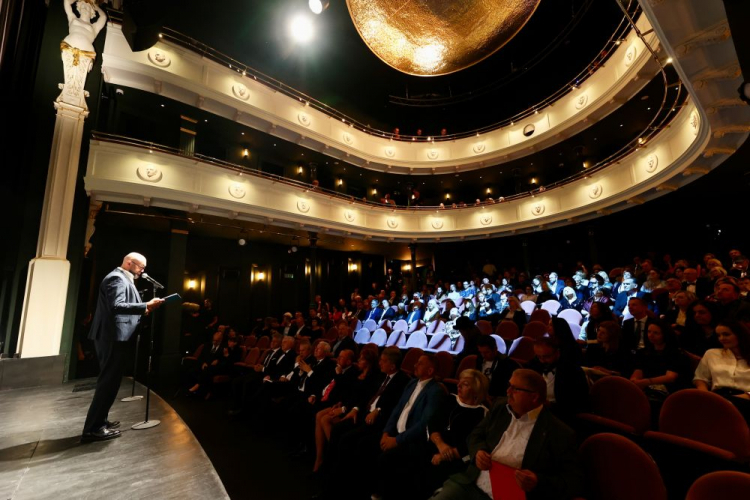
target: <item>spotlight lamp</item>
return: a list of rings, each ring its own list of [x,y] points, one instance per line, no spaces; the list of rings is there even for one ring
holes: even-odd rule
[[[327,0],[309,0],[308,5],[310,9],[313,13],[317,15],[321,14],[325,9],[326,11],[331,3]]]
[[[245,246],[247,242],[246,241],[244,238],[239,238],[238,241],[238,245],[241,246]]]
[[[244,148],[242,154],[242,155],[244,158],[248,158],[250,155],[249,149],[248,148]]]
[[[189,278],[187,287],[189,290],[193,290],[196,289],[197,285],[197,281],[194,279],[190,279]]]

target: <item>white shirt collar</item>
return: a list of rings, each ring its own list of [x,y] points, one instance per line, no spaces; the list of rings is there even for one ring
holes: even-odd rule
[[[125,275],[129,280],[133,285],[135,277],[134,274],[127,270],[121,267],[118,267]]]

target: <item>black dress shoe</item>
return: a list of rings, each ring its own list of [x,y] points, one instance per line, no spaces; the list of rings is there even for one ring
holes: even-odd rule
[[[120,427],[120,421],[106,421],[105,423],[105,427],[108,429],[116,429]]]
[[[110,430],[105,427],[95,432],[81,434],[81,443],[88,443],[96,441],[104,441],[113,439],[121,436],[121,431],[117,430]]]

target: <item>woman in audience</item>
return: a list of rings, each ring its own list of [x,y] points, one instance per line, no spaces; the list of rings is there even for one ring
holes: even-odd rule
[[[604,375],[613,375],[626,377],[630,377],[633,367],[633,356],[628,350],[621,348],[620,344],[621,336],[621,327],[614,321],[604,321],[599,326],[597,333],[597,343],[588,344],[583,361],[583,365],[601,374],[595,374],[595,379]]]
[[[701,356],[709,349],[721,347],[716,335],[715,330],[718,319],[717,308],[716,303],[704,300],[696,302],[688,309],[685,328],[683,332],[679,337],[679,342],[681,347],[692,354]]]
[[[547,281],[543,279],[540,286],[541,291],[538,294],[536,300],[536,304],[540,305],[549,300],[557,300],[558,298],[554,293],[550,291]]]
[[[429,440],[421,446],[404,447],[403,453],[409,454],[405,461],[399,460],[393,462],[414,464],[412,468],[387,471],[383,490],[384,498],[404,498],[425,499],[451,475],[463,471],[466,465],[465,459],[469,454],[467,443],[468,436],[487,413],[488,409],[482,405],[487,395],[489,382],[485,375],[474,369],[467,369],[460,373],[456,394],[449,397],[444,405],[437,411],[428,424]]]
[[[549,337],[556,339],[559,346],[562,359],[567,363],[571,363],[577,365],[581,365],[583,358],[583,354],[580,346],[574,337],[569,324],[566,320],[554,317],[549,320],[548,331]]]
[[[587,320],[583,325],[582,332],[579,338],[588,341],[597,340],[597,332],[601,323],[605,321],[614,321],[615,319],[613,314],[609,307],[599,302],[595,302],[591,304]]]
[[[352,400],[342,402],[318,412],[316,416],[315,434],[316,448],[316,457],[313,472],[317,472],[322,466],[326,447],[330,439],[333,426],[346,419],[357,419],[356,411],[351,409],[361,406],[362,401],[367,402],[377,391],[380,384],[378,364],[379,355],[377,349],[362,349],[357,364],[360,373],[357,378],[358,389],[351,391]]]
[[[561,311],[568,309],[574,309],[580,311],[582,306],[582,302],[577,295],[574,288],[570,286],[566,286],[563,290],[561,300],[560,298],[561,307]]]
[[[676,333],[681,336],[686,324],[690,307],[696,302],[697,298],[694,293],[686,290],[682,290],[677,292],[676,292],[673,298],[674,303],[674,307],[667,310],[663,318],[673,329],[677,330]]]
[[[750,358],[750,333],[746,327],[739,322],[729,321],[721,321],[716,328],[716,334],[722,347],[707,350],[695,372],[694,384],[699,390],[712,391],[729,398],[732,402],[736,404],[746,417],[750,416],[750,395],[750,366],[748,362]],[[744,401],[735,401],[739,397]]]
[[[666,284],[661,278],[659,271],[653,269],[649,271],[649,272],[646,280],[641,287],[641,292],[646,293],[650,293],[657,289],[662,288],[666,288]]]
[[[527,321],[525,311],[521,308],[519,299],[515,295],[510,295],[507,300],[507,308],[500,313],[500,320],[508,320],[516,323],[520,331],[522,331]]]
[[[647,333],[650,344],[636,352],[635,369],[630,378],[637,386],[643,389],[652,400],[663,401],[667,395],[680,387],[680,377],[685,378],[689,371],[687,359],[678,349],[676,345],[676,338],[671,328],[665,323],[661,321],[654,321],[648,325]]]
[[[317,317],[313,317],[311,320],[310,337],[310,341],[312,342],[319,338],[323,337],[325,331],[321,323],[321,319]]]

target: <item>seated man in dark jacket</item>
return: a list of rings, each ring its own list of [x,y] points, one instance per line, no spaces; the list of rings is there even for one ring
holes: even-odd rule
[[[478,349],[480,354],[477,358],[475,368],[485,375],[490,381],[488,394],[492,398],[505,396],[511,376],[515,370],[521,368],[518,363],[498,351],[496,342],[493,337],[485,335],[480,335],[477,340]]]
[[[526,494],[528,500],[565,500],[577,496],[582,488],[583,476],[577,460],[574,432],[555,417],[544,405],[547,395],[547,385],[543,377],[531,370],[519,369],[514,372],[507,393],[509,398],[497,401],[492,410],[470,435],[468,441],[471,462],[466,472],[452,476],[434,500],[460,500],[493,498],[489,471],[495,461],[515,469],[514,476],[517,484]]]

